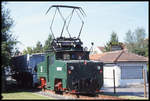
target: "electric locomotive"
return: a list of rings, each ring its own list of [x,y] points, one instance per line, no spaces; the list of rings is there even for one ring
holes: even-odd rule
[[[61,36],[53,39],[51,43],[52,49],[46,53],[45,57],[45,61],[42,62],[37,65],[37,75],[40,82],[40,86],[41,88],[55,91],[61,91],[75,93],[87,93],[94,94],[100,90],[103,85],[103,63],[98,61],[89,60],[89,53],[91,52],[82,47],[83,43],[80,38],[80,32],[79,35],[76,39],[76,37],[63,37],[61,33]],[[68,6],[59,5],[55,5],[51,7],[56,7],[57,9],[61,7],[71,8],[76,9],[80,9],[80,7]]]

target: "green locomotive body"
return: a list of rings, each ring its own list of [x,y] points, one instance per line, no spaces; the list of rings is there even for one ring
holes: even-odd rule
[[[41,81],[41,87],[44,88],[51,90],[60,91],[69,91],[79,93],[93,93],[97,91],[99,91],[103,84],[103,63],[101,62],[89,60],[89,51],[84,51],[80,44],[73,45],[74,41],[71,41],[65,38],[60,38],[62,42],[61,41],[61,49],[56,46],[55,48],[57,49],[56,51],[52,51],[47,53],[45,57],[45,61],[38,64],[37,73],[39,81],[40,79]],[[62,44],[66,43],[63,46]],[[66,44],[67,42],[67,46]]]
[[[81,16],[84,17],[85,14],[81,7],[72,6],[60,5],[54,5],[50,7],[46,13],[47,14],[50,9],[55,8],[56,8],[52,21],[51,26],[50,25],[51,32],[54,38],[51,43],[52,49],[48,52],[47,53],[45,57],[45,61],[41,62],[37,67],[37,75],[39,80],[41,84],[41,88],[43,88],[56,91],[65,91],[75,93],[95,93],[100,90],[100,89],[103,85],[103,63],[101,62],[89,60],[89,55],[90,51],[88,51],[81,45],[83,44],[79,37],[80,37],[81,31],[83,27],[84,22]],[[82,24],[79,33],[78,37],[71,37],[71,35],[68,29],[70,22],[74,12],[76,12],[81,21]],[[64,22],[64,24],[62,28],[61,35],[60,37],[55,38],[52,29],[53,22],[54,20],[57,10]],[[72,9],[72,11],[70,15],[65,19],[61,12],[60,13],[60,8]],[[67,38],[62,36],[63,33],[65,28],[70,37]]]

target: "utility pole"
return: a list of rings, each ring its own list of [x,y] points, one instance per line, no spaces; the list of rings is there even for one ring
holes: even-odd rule
[[[146,86],[146,81],[145,70],[143,68],[143,73],[144,85],[144,97],[147,97]]]
[[[115,81],[115,70],[113,68],[113,75],[114,87],[114,95],[116,92]]]

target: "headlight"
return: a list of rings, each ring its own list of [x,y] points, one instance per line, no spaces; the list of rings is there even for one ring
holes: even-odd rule
[[[74,70],[74,66],[69,66],[70,71],[71,70]]]
[[[97,66],[97,69],[100,70],[102,68],[99,66]]]

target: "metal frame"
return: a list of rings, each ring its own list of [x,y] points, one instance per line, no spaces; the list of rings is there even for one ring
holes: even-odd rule
[[[59,14],[64,22],[64,23],[61,33],[60,37],[62,37],[63,32],[65,27],[66,26],[66,30],[68,32],[70,39],[71,37],[71,35],[68,29],[68,28],[70,24],[70,22],[72,18],[74,12],[76,12],[78,16],[82,22],[81,28],[79,32],[78,39],[80,37],[81,33],[84,23],[84,22],[79,13],[77,12],[80,11],[80,12],[83,17],[86,16],[86,15],[82,8],[80,7],[74,6],[60,5],[53,5],[50,7],[49,8],[45,14],[46,14],[52,9],[50,8],[54,8],[52,7],[56,8],[55,13],[54,13],[52,21],[50,26],[50,30],[55,40],[54,32],[53,34],[52,26],[55,18],[55,16],[57,12],[57,10]],[[60,8],[71,8],[72,10],[71,14],[70,15],[65,18],[67,19],[65,19],[60,10]],[[66,23],[66,22],[69,17],[70,17],[69,22],[68,20],[67,26]]]

